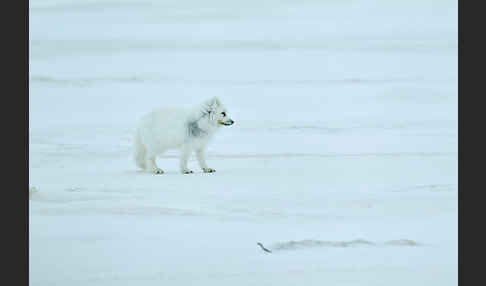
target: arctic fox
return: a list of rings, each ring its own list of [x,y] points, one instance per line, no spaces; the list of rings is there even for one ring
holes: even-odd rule
[[[142,118],[137,128],[134,141],[134,155],[137,166],[143,169],[156,174],[163,174],[163,170],[156,165],[156,156],[164,152],[169,149],[177,148],[181,150],[180,163],[180,172],[184,174],[189,174],[194,172],[187,168],[188,159],[192,150],[196,152],[197,159],[202,170],[206,173],[211,173],[216,171],[208,167],[205,161],[205,151],[210,140],[219,128],[219,127],[232,125],[234,122],[228,115],[226,109],[218,98],[214,97],[206,101],[199,106],[191,110],[171,109],[157,109],[146,115]]]

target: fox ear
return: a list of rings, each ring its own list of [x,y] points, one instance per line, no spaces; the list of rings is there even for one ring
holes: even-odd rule
[[[214,97],[209,100],[209,105],[215,108],[221,105],[221,104],[218,98],[216,97]]]

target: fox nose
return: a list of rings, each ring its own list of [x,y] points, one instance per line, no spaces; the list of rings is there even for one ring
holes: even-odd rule
[[[229,123],[230,125],[234,124],[234,121],[230,119]]]

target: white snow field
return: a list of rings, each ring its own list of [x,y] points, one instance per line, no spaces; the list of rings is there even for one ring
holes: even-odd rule
[[[76,0],[30,1],[29,188],[29,277],[31,285],[117,285],[457,285],[458,202],[457,61],[457,1],[292,1]],[[222,129],[208,149],[208,165],[218,171],[213,174],[202,174],[193,156],[188,164],[195,174],[182,176],[178,169],[178,151],[171,151],[158,158],[158,164],[166,173],[160,176],[139,171],[132,160],[132,138],[139,117],[159,106],[191,107],[212,96],[220,96],[236,124]],[[265,253],[256,243],[260,242],[273,253]]]

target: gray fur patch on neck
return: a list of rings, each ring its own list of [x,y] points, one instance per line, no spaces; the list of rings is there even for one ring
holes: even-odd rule
[[[207,132],[200,128],[197,122],[198,121],[191,121],[187,123],[188,132],[189,136],[194,137],[201,137],[205,135],[206,135]]]

